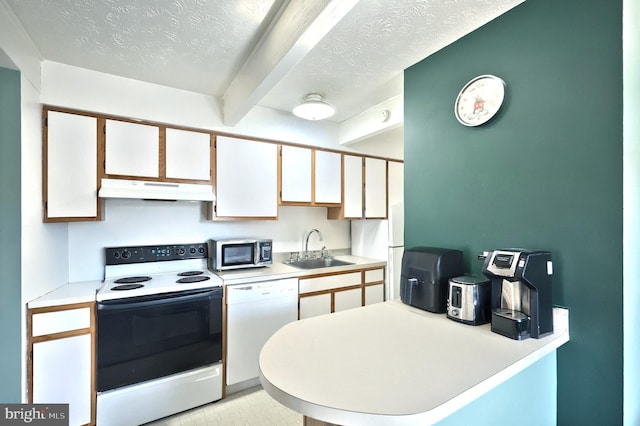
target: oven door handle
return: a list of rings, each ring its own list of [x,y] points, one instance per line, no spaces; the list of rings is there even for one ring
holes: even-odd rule
[[[133,309],[151,306],[158,306],[178,302],[185,302],[204,297],[209,297],[222,299],[223,290],[220,286],[219,288],[211,288],[203,290],[198,290],[170,293],[166,293],[143,296],[129,298],[113,299],[105,300],[97,302],[97,310]]]

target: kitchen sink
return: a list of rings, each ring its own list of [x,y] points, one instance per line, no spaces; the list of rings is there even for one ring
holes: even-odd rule
[[[302,259],[294,261],[290,260],[284,262],[284,263],[297,268],[304,269],[313,269],[347,265],[351,265],[354,263],[335,259],[333,258],[325,258],[323,259],[314,258],[310,259]]]

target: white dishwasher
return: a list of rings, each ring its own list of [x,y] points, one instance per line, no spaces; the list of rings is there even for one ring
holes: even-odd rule
[[[231,385],[259,377],[259,353],[266,342],[279,328],[298,319],[298,278],[293,278],[276,280],[226,286],[227,320],[227,340],[226,379],[227,385]]]

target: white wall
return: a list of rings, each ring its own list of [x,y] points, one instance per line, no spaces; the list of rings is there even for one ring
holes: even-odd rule
[[[68,281],[68,236],[66,224],[44,224],[42,220],[43,215],[42,202],[42,134],[40,94],[40,68],[41,56],[5,2],[0,2],[0,48],[20,72],[21,80],[21,245],[21,290],[22,310],[26,309],[26,302],[55,288]],[[20,366],[15,367],[22,370],[22,402],[26,401],[26,314],[22,314],[22,361]],[[4,251],[10,248],[2,247]]]
[[[328,249],[339,249],[350,248],[350,228],[349,221],[326,220],[327,208],[315,207],[279,207],[279,220],[249,221],[226,221],[214,222],[206,220],[205,203],[197,202],[167,202],[115,199],[110,199],[105,201],[105,220],[101,222],[78,222],[69,225],[69,256],[70,282],[103,279],[104,259],[104,247],[127,245],[142,245],[203,242],[210,238],[243,237],[270,238],[274,240],[274,252],[284,252],[299,251],[303,250],[303,238],[310,229],[317,228],[322,232],[324,239],[321,244],[315,235],[310,239],[309,250],[320,250],[324,244]]]
[[[42,65],[42,103],[51,105],[107,114],[230,133],[331,148],[342,149],[337,141],[338,124],[330,121],[308,121],[296,118],[292,114],[260,107],[256,107],[234,127],[224,126],[222,122],[221,107],[218,98],[107,74],[49,61],[44,61]]]
[[[638,307],[640,303],[640,135],[640,100],[638,96],[640,88],[640,4],[637,0],[623,0],[623,7],[623,130],[624,139],[623,172],[624,185],[623,194],[623,249],[624,253],[623,282],[623,297],[624,363],[624,425],[640,425],[640,350],[640,311]]]
[[[68,224],[69,282],[103,279],[103,248],[109,246],[181,243],[204,241],[212,237],[254,236],[274,239],[274,251],[280,252],[300,250],[303,234],[314,227],[320,229],[325,238],[325,245],[330,249],[350,248],[350,228],[348,222],[326,220],[326,209],[318,208],[285,207],[280,209],[280,219],[276,221],[211,222],[205,219],[204,203],[176,202],[154,202],[134,200],[105,200],[105,221]],[[283,112],[257,107],[235,127],[231,128],[222,125],[221,112],[216,99],[212,97],[101,73],[44,60],[41,101],[45,104],[203,129],[222,131],[249,136],[346,150],[337,143],[338,123],[305,121]]]

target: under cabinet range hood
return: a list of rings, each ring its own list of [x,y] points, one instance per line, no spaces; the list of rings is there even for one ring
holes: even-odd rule
[[[160,182],[133,180],[111,179],[102,178],[101,183],[101,187],[98,194],[100,198],[129,198],[138,199],[161,200],[215,201],[212,185],[202,184],[191,184],[167,182]]]

